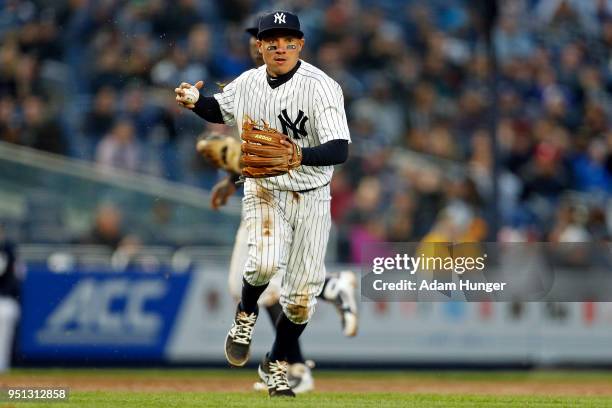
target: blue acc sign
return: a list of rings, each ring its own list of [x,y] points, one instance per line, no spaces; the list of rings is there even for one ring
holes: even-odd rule
[[[25,360],[115,360],[119,361],[150,360],[161,360],[189,282],[190,274],[173,275],[165,271],[154,274],[135,271],[120,273],[103,271],[62,275],[52,273],[43,266],[30,266],[23,292],[23,313],[20,338],[20,349]]]

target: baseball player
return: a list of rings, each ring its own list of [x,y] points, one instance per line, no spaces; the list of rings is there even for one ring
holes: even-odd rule
[[[241,172],[239,164],[240,148],[240,142],[231,136],[219,134],[212,134],[198,141],[197,148],[213,165],[228,171],[228,177],[220,181],[213,187],[211,197],[211,207],[217,209],[226,204],[230,196],[236,192],[235,181]],[[323,300],[334,304],[340,315],[344,334],[351,337],[356,335],[358,322],[355,297],[356,281],[355,273],[349,271],[343,271],[338,274],[330,275],[326,277],[323,289],[319,297]],[[237,302],[241,299],[242,275],[248,256],[247,228],[243,218],[238,230],[230,263],[229,284],[230,292]],[[288,377],[291,388],[296,393],[311,391],[314,387],[314,381],[312,377],[311,368],[304,359],[298,342],[287,356],[289,365]],[[265,292],[260,296],[258,304],[265,307],[274,327],[282,311],[279,301],[282,276],[276,275],[270,282]],[[264,63],[262,57],[257,48],[258,25],[255,25],[244,30],[251,35],[249,39],[250,55],[256,67],[261,67]],[[256,383],[254,388],[259,389],[266,387],[261,383]]]
[[[19,304],[17,300],[19,297],[19,281],[17,275],[17,271],[16,250],[15,245],[5,238],[2,225],[0,225],[0,373],[8,370],[9,366],[15,331],[20,312]]]
[[[276,337],[271,349],[259,366],[259,375],[267,385],[270,396],[296,396],[289,385],[287,375],[288,355],[295,346],[314,310],[317,295],[322,291],[325,280],[324,258],[331,224],[329,187],[334,165],[342,163],[347,159],[350,139],[344,108],[343,94],[339,85],[320,70],[299,58],[304,42],[298,16],[285,11],[277,11],[262,16],[259,22],[257,46],[266,65],[245,72],[212,97],[198,97],[202,81],[193,86],[184,82],[175,90],[177,101],[211,123],[241,124],[240,133],[242,140],[241,172],[246,178],[243,203],[244,221],[247,227],[248,259],[244,269],[241,295],[232,326],[226,338],[225,355],[232,366],[243,366],[248,362],[253,331],[258,315],[258,301],[274,275],[281,275],[280,301],[282,312],[276,324]]]

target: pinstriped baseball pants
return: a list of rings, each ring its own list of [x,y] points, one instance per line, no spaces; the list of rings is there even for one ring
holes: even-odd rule
[[[307,322],[313,314],[317,296],[322,289],[326,273],[324,261],[331,225],[330,204],[331,199],[329,185],[304,193],[266,189],[253,183],[247,183],[243,200],[245,219],[248,235],[248,259],[245,266],[244,275],[245,280],[255,286],[266,284],[276,275],[282,276],[281,283],[280,303],[286,316],[292,321],[299,324]]]

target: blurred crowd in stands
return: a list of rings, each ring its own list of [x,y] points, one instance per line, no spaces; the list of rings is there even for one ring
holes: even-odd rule
[[[204,93],[211,94],[250,66],[245,28],[257,12],[280,7],[298,12],[308,41],[303,58],[320,67],[343,86],[353,143],[349,162],[337,169],[333,182],[332,214],[338,228],[340,260],[358,260],[360,244],[365,242],[418,240],[436,235],[437,239],[492,240],[494,220],[501,226],[497,238],[508,241],[608,241],[612,225],[612,0],[501,0],[497,25],[492,36],[499,60],[498,157],[494,157],[487,127],[491,103],[487,75],[489,68],[478,14],[470,0],[293,0],[274,2],[255,0],[149,0],[5,0],[0,12],[0,140],[208,188],[223,176],[195,156],[194,140],[207,127],[199,118],[175,105],[172,89],[182,81],[205,80]],[[492,172],[495,161],[499,166],[499,215],[495,219]],[[417,152],[431,161],[431,166],[412,165],[403,152]]]

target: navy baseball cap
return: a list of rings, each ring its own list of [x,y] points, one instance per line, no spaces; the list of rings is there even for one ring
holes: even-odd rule
[[[260,39],[267,33],[274,31],[278,31],[289,32],[299,38],[302,38],[304,34],[301,30],[299,19],[297,15],[286,11],[275,11],[270,13],[269,13],[262,16],[259,21],[259,29],[257,34],[257,38]]]

